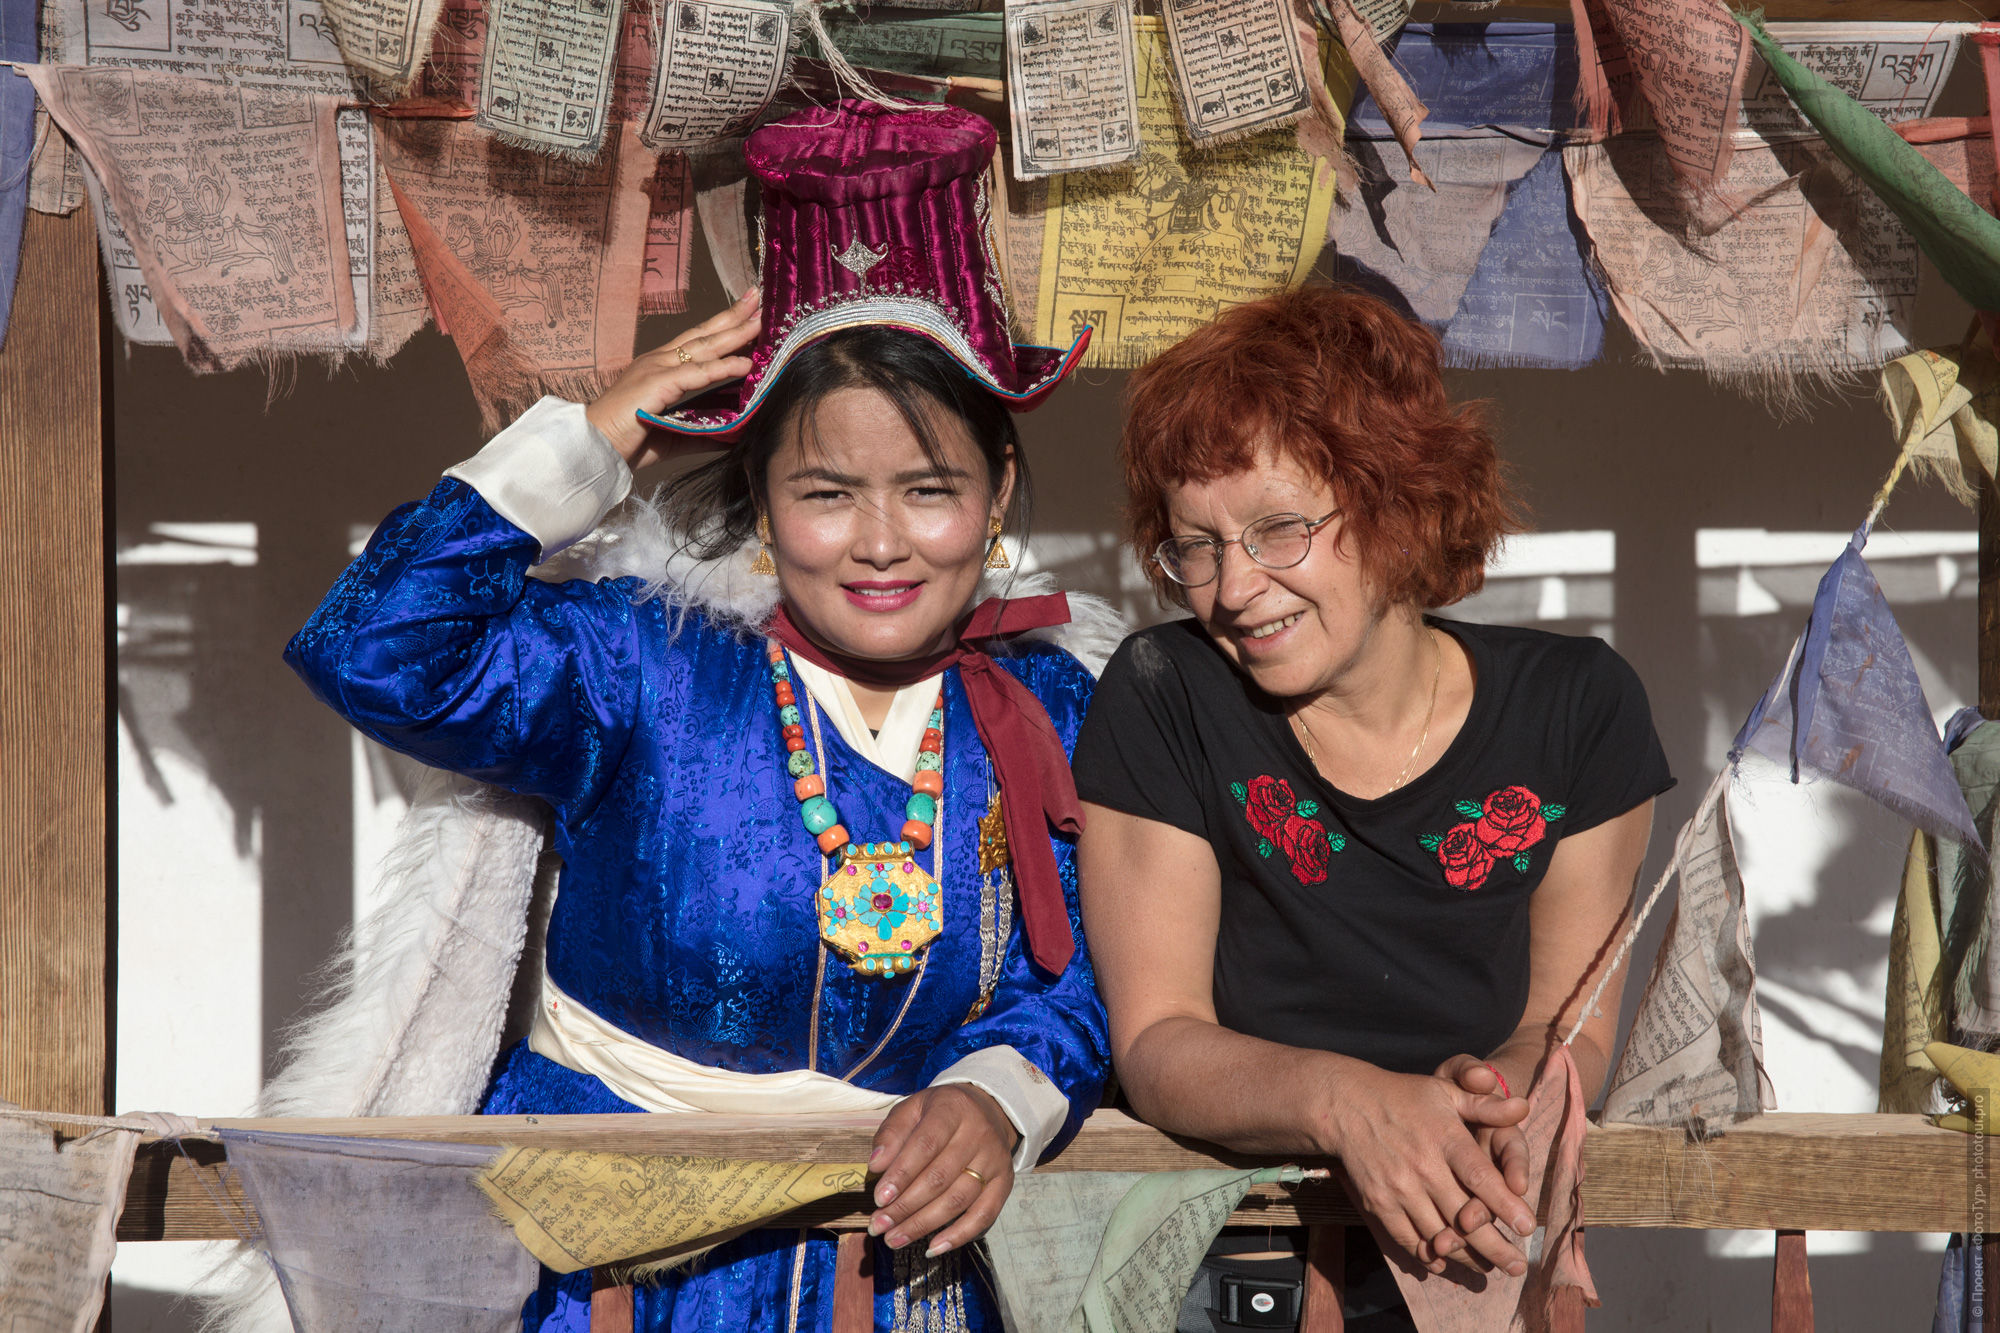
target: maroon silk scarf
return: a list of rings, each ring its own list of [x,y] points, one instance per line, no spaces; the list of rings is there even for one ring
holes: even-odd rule
[[[888,663],[834,654],[807,639],[781,605],[768,632],[800,658],[871,688],[898,689],[958,665],[975,724],[997,776],[1029,954],[1044,971],[1060,976],[1074,952],[1070,923],[1052,849],[1040,832],[1045,824],[1071,836],[1081,832],[1083,820],[1071,770],[1059,736],[1039,698],[975,643],[1008,639],[1030,630],[1067,623],[1071,618],[1065,594],[1058,593],[1020,599],[988,598],[959,623],[957,641],[942,652],[923,658]]]

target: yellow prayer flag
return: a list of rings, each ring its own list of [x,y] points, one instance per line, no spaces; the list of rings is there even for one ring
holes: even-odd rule
[[[2000,1121],[1994,1120],[1992,1100],[2000,1091],[2000,1053],[1980,1052],[1940,1041],[1925,1046],[1924,1053],[1956,1090],[1972,1101],[1972,1115],[1954,1114],[1937,1117],[1937,1123],[1942,1127],[1969,1132],[1989,1134],[2000,1133]]]
[[[508,1147],[480,1175],[478,1182],[525,1247],[544,1265],[561,1273],[637,1259],[657,1261],[688,1256],[810,1202],[864,1188],[866,1169],[862,1164],[804,1164]]]
[[[1233,306],[1276,292],[1306,278],[1324,245],[1335,183],[1286,127],[1199,149],[1185,141],[1178,126],[1163,24],[1158,18],[1138,17],[1134,22],[1142,155],[1127,167],[1054,176],[1048,181],[1035,309],[1034,342],[1067,346],[1086,323],[1096,328],[1084,365],[1105,368],[1134,368]],[[1328,79],[1336,108],[1352,93],[1352,73],[1344,52],[1335,52]]]
[[[1880,1062],[1878,1111],[1898,1113],[1920,1113],[1939,1071],[1925,1051],[1948,1034],[1942,983],[1942,946],[1933,889],[1935,870],[1929,834],[1917,829],[1904,868],[1903,883],[1893,919],[1882,1053]]]
[[[1974,504],[1979,471],[1994,476],[2000,469],[2000,366],[1989,343],[1981,332],[1960,345],[1914,352],[1890,362],[1882,370],[1880,398],[1892,424],[1898,446],[1926,471],[1936,474],[1963,504]]]

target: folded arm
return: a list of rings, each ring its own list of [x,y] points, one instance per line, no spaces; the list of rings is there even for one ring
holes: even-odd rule
[[[1219,1026],[1213,1002],[1212,977],[1221,899],[1220,867],[1207,840],[1169,825],[1092,804],[1081,849],[1082,903],[1109,1018],[1114,1062],[1135,1112],[1161,1128],[1251,1153],[1339,1156],[1361,1206],[1377,1218],[1389,1238],[1438,1272],[1443,1258],[1430,1244],[1472,1196],[1525,1233],[1533,1228],[1532,1215],[1467,1125],[1512,1126],[1525,1115],[1526,1103],[1467,1091],[1451,1078],[1395,1074],[1358,1059],[1264,1041]],[[1488,1235],[1490,1261],[1517,1265],[1523,1256],[1497,1235]]]

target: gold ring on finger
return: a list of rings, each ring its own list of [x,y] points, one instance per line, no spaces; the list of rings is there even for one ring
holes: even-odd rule
[[[686,364],[693,361],[694,357],[685,345],[675,347],[676,356],[681,364]]]
[[[962,1167],[962,1172],[972,1177],[983,1186],[987,1182],[987,1178],[976,1170],[969,1166]]]

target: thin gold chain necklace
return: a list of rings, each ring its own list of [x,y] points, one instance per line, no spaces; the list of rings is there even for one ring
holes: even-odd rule
[[[1441,680],[1442,652],[1437,643],[1435,632],[1426,630],[1434,651],[1434,675],[1429,701],[1419,738],[1402,768],[1393,780],[1388,790],[1395,791],[1405,784],[1428,738],[1428,732],[1433,719]],[[1292,715],[1297,725],[1309,760],[1317,770],[1317,755],[1310,728],[1301,711]]]

